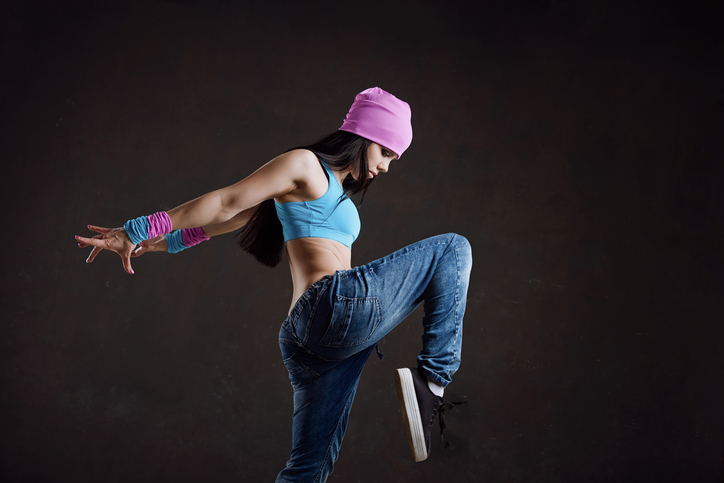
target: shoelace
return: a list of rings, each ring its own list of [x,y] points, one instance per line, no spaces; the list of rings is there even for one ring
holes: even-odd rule
[[[445,420],[446,408],[451,408],[458,405],[467,404],[467,401],[463,402],[449,402],[435,405],[435,410],[433,413],[433,419],[430,424],[434,423],[435,413],[439,414],[438,419],[440,430],[441,440],[444,440],[443,433],[446,426]]]

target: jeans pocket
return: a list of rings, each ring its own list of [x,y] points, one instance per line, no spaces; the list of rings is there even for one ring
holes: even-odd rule
[[[312,382],[318,378],[319,374],[305,365],[296,354],[292,354],[289,358],[282,360],[288,371],[291,384],[294,389],[298,389]]]
[[[354,298],[348,298],[337,294],[335,297],[331,320],[323,336],[320,341],[320,345],[331,347],[352,347],[366,343],[375,333],[382,319],[380,303],[378,297]]]

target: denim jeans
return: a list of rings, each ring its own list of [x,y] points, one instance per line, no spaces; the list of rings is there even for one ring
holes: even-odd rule
[[[349,414],[363,367],[378,341],[408,316],[420,303],[424,302],[422,350],[418,357],[418,367],[429,378],[446,387],[459,366],[462,341],[462,323],[472,261],[470,245],[464,237],[452,233],[423,240],[366,265],[326,276],[312,285],[299,299],[280,329],[279,344],[294,392],[292,451],[286,466],[278,475],[276,482],[324,482],[333,469],[347,425]]]

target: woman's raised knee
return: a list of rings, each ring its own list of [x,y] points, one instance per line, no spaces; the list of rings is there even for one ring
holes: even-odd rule
[[[451,239],[450,244],[454,247],[457,256],[462,266],[469,270],[472,265],[472,251],[471,246],[468,240],[464,236],[454,233],[450,233]]]

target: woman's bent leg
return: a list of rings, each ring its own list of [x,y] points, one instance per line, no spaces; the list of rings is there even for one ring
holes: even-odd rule
[[[432,393],[428,386],[428,379],[445,387],[459,366],[462,341],[462,323],[466,302],[472,259],[470,246],[466,239],[458,235],[448,234],[427,239],[404,248],[386,257],[361,267],[335,274],[329,287],[329,302],[333,315],[329,323],[311,327],[307,347],[323,357],[336,358],[348,357],[360,350],[370,348],[409,315],[420,303],[424,301],[423,346],[418,358],[418,368],[396,370],[396,381],[406,435],[415,460],[422,461],[429,456],[431,427],[435,418],[445,410],[444,399]]]
[[[331,306],[332,318],[328,325],[318,324],[310,327],[306,347],[322,357],[339,360],[373,346],[411,313],[420,303],[424,302],[422,350],[418,357],[418,365],[425,376],[445,387],[451,380],[451,376],[459,368],[462,343],[462,325],[472,260],[470,245],[464,237],[452,233],[429,238],[408,246],[388,256],[352,270],[337,273],[332,277],[326,299]]]

